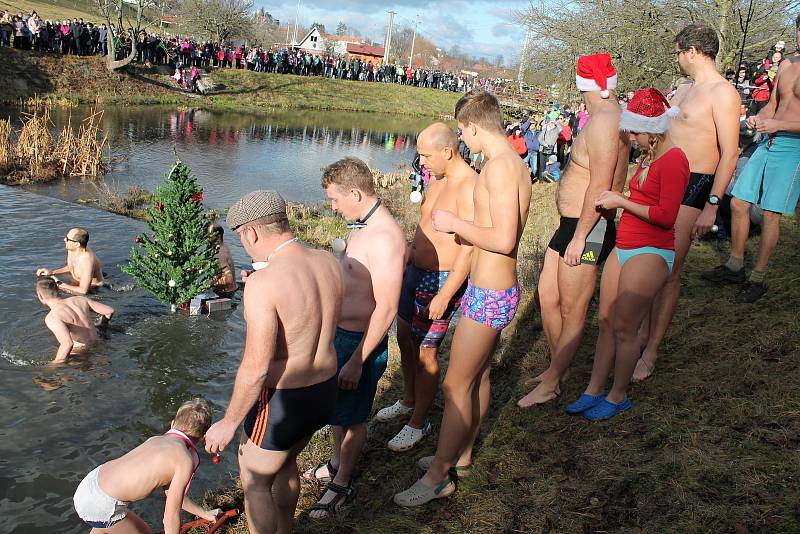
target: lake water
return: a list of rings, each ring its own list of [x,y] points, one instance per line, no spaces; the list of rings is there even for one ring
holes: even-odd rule
[[[143,223],[68,201],[91,192],[93,186],[75,180],[25,189],[0,186],[0,255],[4,263],[0,273],[0,483],[0,532],[30,533],[39,532],[77,533],[87,531],[73,511],[72,494],[83,476],[100,463],[125,453],[148,437],[165,432],[179,403],[200,394],[214,403],[217,417],[227,404],[243,344],[244,331],[241,308],[210,318],[173,314],[141,289],[103,290],[95,297],[117,311],[104,344],[61,368],[48,366],[57,344],[42,322],[47,311],[36,299],[33,289],[35,267],[64,265],[63,235],[70,227],[81,226],[91,230],[90,246],[97,251],[115,289],[130,287],[132,280],[116,267],[128,258],[133,236],[145,228]],[[260,117],[202,112],[176,112],[157,109],[120,109],[105,113],[104,124],[115,160],[108,181],[123,190],[134,184],[153,190],[173,163],[173,146],[203,184],[207,207],[225,208],[242,195],[256,188],[276,188],[292,200],[320,200],[320,168],[345,155],[359,156],[385,171],[412,160],[416,131],[425,125],[396,119],[315,114],[278,117]],[[205,455],[192,489],[193,496],[229,483],[237,469],[234,455],[228,452],[217,466]],[[152,526],[160,526],[163,498],[155,498],[133,506]],[[237,267],[248,262],[236,239],[229,241]],[[57,124],[65,123],[67,112],[60,111],[53,116]],[[73,121],[81,113],[73,109]]]
[[[154,191],[174,163],[175,151],[192,170],[204,189],[206,206],[221,209],[227,208],[244,193],[258,189],[276,189],[289,201],[318,201],[324,196],[320,186],[321,168],[345,156],[359,157],[373,167],[386,172],[411,163],[416,151],[416,134],[430,122],[387,115],[321,112],[294,112],[275,115],[259,115],[198,110],[177,111],[156,106],[147,108],[111,108],[104,111],[101,125],[108,137],[112,165],[104,181],[121,192],[136,185]],[[80,185],[74,181],[34,186],[33,190],[67,199],[97,196],[95,188],[89,184]],[[57,109],[50,112],[55,128],[59,129],[71,119],[73,127],[90,112],[82,107],[75,109]],[[10,117],[19,123],[20,109],[0,108],[0,117]]]

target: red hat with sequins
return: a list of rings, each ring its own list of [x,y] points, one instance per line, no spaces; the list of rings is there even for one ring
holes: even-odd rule
[[[673,117],[677,116],[680,110],[676,107],[671,107],[663,94],[658,89],[652,88],[638,90],[622,113],[619,130],[638,133],[662,134],[666,132]]]

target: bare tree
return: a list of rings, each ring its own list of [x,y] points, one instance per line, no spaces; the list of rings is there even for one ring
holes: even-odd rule
[[[108,48],[106,63],[108,69],[114,71],[122,68],[132,62],[137,54],[137,38],[142,28],[143,14],[144,8],[154,6],[151,0],[128,0],[127,4],[131,6],[136,11],[133,19],[126,15],[124,0],[95,0],[97,9],[107,22],[108,30],[107,34]],[[131,49],[127,57],[116,60],[118,45],[122,45],[126,36],[130,39]]]
[[[183,0],[180,13],[182,26],[188,31],[196,31],[204,34],[214,42],[223,42],[232,38],[248,35],[252,28],[253,17],[251,15],[253,4],[252,0]]]

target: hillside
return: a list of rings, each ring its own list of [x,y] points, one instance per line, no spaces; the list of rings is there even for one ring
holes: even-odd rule
[[[181,105],[207,109],[229,109],[266,112],[291,109],[348,111],[386,113],[415,116],[444,117],[451,116],[459,94],[392,84],[354,82],[316,77],[270,74],[230,69],[213,69],[211,75],[218,87],[210,96],[190,94],[180,90],[171,78],[167,67],[154,68],[132,65],[119,74],[107,71],[102,57],[75,57],[15,50],[0,47],[0,63],[3,67],[6,83],[0,84],[0,103],[22,103],[37,98],[63,104],[100,102],[106,104],[136,105],[155,104]]]

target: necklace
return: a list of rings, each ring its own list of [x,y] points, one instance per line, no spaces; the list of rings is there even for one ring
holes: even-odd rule
[[[259,270],[267,267],[270,263],[271,258],[283,248],[294,242],[298,241],[298,238],[295,237],[283,242],[274,249],[268,256],[266,261],[253,262],[252,266],[254,270]]]
[[[381,204],[381,200],[379,197],[376,202],[372,208],[367,212],[363,219],[358,219],[353,223],[348,224],[347,227],[349,229],[356,229],[365,228],[370,217],[371,217]]]

